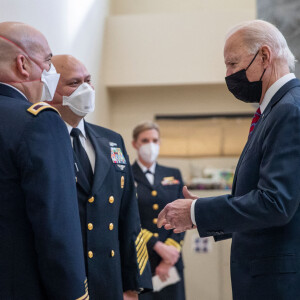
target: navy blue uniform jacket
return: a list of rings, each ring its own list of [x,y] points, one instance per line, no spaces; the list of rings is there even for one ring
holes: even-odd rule
[[[300,83],[299,79],[293,79],[280,88],[271,100],[259,120],[242,153],[236,169],[233,186],[232,195],[198,199],[195,206],[195,214],[198,231],[201,237],[213,235],[222,239],[232,233],[231,266],[231,271],[233,294],[234,299],[241,300],[247,299],[251,300],[270,299],[300,299],[300,144]]]
[[[159,241],[175,247],[181,252],[184,237],[184,233],[176,234],[171,230],[168,231],[163,228],[158,229],[157,225],[157,217],[161,210],[169,203],[179,198],[183,198],[182,193],[183,184],[181,175],[179,170],[174,168],[166,167],[156,164],[153,186],[150,184],[145,175],[137,163],[136,161],[132,167],[133,172],[137,187],[138,201],[142,227],[144,230],[146,240],[150,259],[152,274],[155,274],[155,269],[161,261],[160,257],[153,248],[156,242]],[[183,269],[182,255],[176,264],[176,268],[181,272]]]
[[[7,300],[48,300],[88,299],[84,282],[86,278],[84,263],[78,206],[76,202],[75,174],[72,159],[72,149],[65,124],[54,109],[48,108],[44,109],[38,105],[33,106],[19,92],[8,86],[0,84],[0,256],[0,299]]]
[[[81,172],[80,163],[75,159],[78,166],[77,179],[77,185],[78,199],[81,221],[90,297],[91,300],[116,300],[123,299],[123,291],[144,289],[144,291],[152,289],[151,275],[146,246],[142,238],[136,195],[136,190],[134,184],[131,168],[122,137],[118,134],[108,129],[85,122],[85,130],[93,146],[96,156],[94,177],[92,187],[89,184],[84,172]]]

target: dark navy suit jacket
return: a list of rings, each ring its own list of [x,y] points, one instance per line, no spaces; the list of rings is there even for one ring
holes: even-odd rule
[[[66,127],[56,111],[52,107],[43,109],[39,112],[16,90],[8,86],[0,84],[0,299],[7,300],[33,300],[57,299],[62,300],[87,299],[85,283],[86,276],[84,266],[82,243],[78,208],[76,197],[75,175],[73,165],[71,144]],[[33,113],[27,111],[31,107]]]
[[[77,188],[85,256],[89,286],[90,300],[96,300],[102,299],[113,300],[123,299],[123,291],[132,290],[138,291],[142,289],[146,291],[152,289],[152,284],[147,249],[142,237],[136,194],[130,163],[122,137],[117,133],[105,128],[85,122],[85,130],[93,146],[96,155],[94,176],[92,186],[90,186],[84,172],[81,171],[80,164],[77,160],[78,167],[77,178]],[[114,155],[120,150],[118,158]]]
[[[300,299],[300,144],[300,83],[299,79],[293,79],[280,88],[271,100],[259,120],[243,151],[237,166],[233,186],[232,195],[198,199],[195,206],[195,215],[199,233],[203,237],[213,235],[218,239],[232,234],[231,265],[231,271],[233,294],[234,299],[240,300],[249,299]]]

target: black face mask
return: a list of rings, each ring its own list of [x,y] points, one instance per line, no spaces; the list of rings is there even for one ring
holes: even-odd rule
[[[249,82],[246,73],[247,70],[251,65],[255,59],[259,51],[258,51],[246,69],[243,69],[233,74],[226,77],[225,78],[226,83],[229,91],[238,99],[244,102],[249,103],[259,103],[261,98],[262,90],[262,82],[261,80],[266,70],[265,68],[259,80],[260,81]]]

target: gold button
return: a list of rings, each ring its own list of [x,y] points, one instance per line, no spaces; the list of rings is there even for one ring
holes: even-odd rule
[[[113,230],[114,226],[113,222],[112,224],[111,222],[109,225],[109,230]]]
[[[89,204],[90,203],[93,203],[95,199],[94,199],[93,195],[92,197],[88,199]]]
[[[88,252],[88,257],[91,258],[93,258],[93,252],[91,251]]]
[[[111,257],[114,257],[115,255],[115,254],[114,250],[111,250]]]
[[[110,204],[114,203],[114,198],[115,197],[111,196],[109,198],[109,203],[112,203]]]
[[[153,197],[157,196],[157,192],[158,191],[154,190],[151,192],[151,194]]]
[[[153,204],[153,210],[158,210],[159,206],[158,204]]]
[[[154,237],[159,237],[159,234],[158,233],[154,233]]]
[[[121,178],[121,187],[123,190],[124,186],[125,179],[123,175]]]
[[[157,218],[154,218],[153,221],[154,224],[157,224]]]
[[[90,223],[88,225],[88,230],[93,230],[93,225],[94,224]]]

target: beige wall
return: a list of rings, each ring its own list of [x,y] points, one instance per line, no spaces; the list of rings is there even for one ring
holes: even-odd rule
[[[236,8],[229,11],[216,9],[212,12],[204,11],[189,13],[113,16],[108,18],[106,31],[107,35],[105,43],[104,77],[105,83],[108,87],[133,86],[145,86],[195,84],[209,84],[224,83],[225,69],[223,59],[223,52],[224,38],[228,29],[235,24],[244,20],[254,18],[254,14],[249,11]]]
[[[231,10],[236,8],[241,9],[248,11],[255,11],[256,7],[256,1],[250,0],[183,0],[119,0],[112,0],[111,15],[128,14],[146,14],[169,13],[176,13],[197,12],[205,10],[211,11],[220,8],[224,10]]]
[[[126,143],[130,157],[135,158],[135,153],[130,145],[132,130],[136,124],[144,120],[154,120],[155,115],[198,114],[237,113],[252,113],[256,109],[250,104],[246,104],[235,99],[228,91],[225,85],[220,84],[218,85],[173,86],[165,87],[130,88],[110,89],[111,109],[111,127],[122,134]]]

